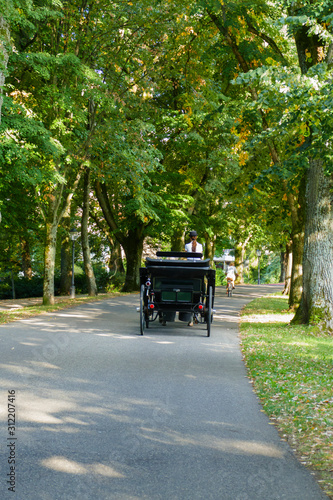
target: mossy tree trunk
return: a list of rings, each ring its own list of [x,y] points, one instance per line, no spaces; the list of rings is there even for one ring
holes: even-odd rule
[[[174,232],[171,238],[171,251],[176,251],[180,252],[184,251],[185,245],[184,231],[183,230],[179,230]]]
[[[308,172],[306,196],[307,206],[305,234],[303,278],[303,292],[300,305],[293,320],[294,323],[315,323],[320,324],[327,330],[333,333],[333,176],[325,175],[321,159],[311,159]]]
[[[215,250],[216,236],[211,236],[206,232],[204,233],[205,239],[204,259],[210,259],[210,263],[213,264],[214,260]]]
[[[81,174],[81,168],[78,168],[75,179],[71,182],[71,189],[65,193],[64,190],[64,184],[58,184],[47,198],[46,204],[40,208],[45,222],[45,238],[44,261],[43,299],[43,305],[50,305],[54,304],[54,283],[55,263],[56,251],[57,233],[59,224],[62,219],[69,211],[73,196],[79,182]]]
[[[235,266],[237,270],[238,277],[237,278],[237,282],[240,283],[244,283],[244,264],[246,248],[246,244],[242,242],[237,242],[235,245]]]
[[[292,246],[291,250],[292,254],[292,267],[290,280],[289,299],[289,307],[293,308],[299,304],[302,296],[303,276],[303,261],[304,239],[305,213],[305,199],[306,175],[304,174],[300,182],[298,192],[296,195],[286,190],[291,216],[292,225],[291,234],[291,240]]]
[[[333,334],[333,174],[325,174],[323,159],[326,147],[323,141],[321,146],[323,151],[309,157],[309,166],[306,177],[306,211],[303,264],[303,290],[299,307],[296,312],[293,323],[317,324]],[[321,62],[325,48],[325,42],[317,35],[311,33],[311,29],[306,25],[296,30],[294,34],[301,72],[304,76],[311,67]],[[327,52],[326,63],[331,67],[333,62],[332,44]]]
[[[44,261],[44,268],[43,291],[43,305],[54,305],[54,282],[55,262],[56,250],[57,228],[58,225],[48,221],[45,226],[45,238]]]

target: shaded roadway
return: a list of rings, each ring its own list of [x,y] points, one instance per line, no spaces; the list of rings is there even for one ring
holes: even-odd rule
[[[327,498],[320,490],[312,475],[299,463],[286,443],[280,440],[275,428],[264,414],[248,380],[240,351],[238,333],[238,317],[240,309],[254,297],[280,290],[278,286],[238,286],[233,298],[226,297],[223,289],[217,289],[211,337],[207,337],[202,324],[191,328],[179,321],[149,328],[143,337],[139,335],[138,295],[134,294],[92,303],[11,323],[0,327],[1,422],[0,441],[2,459],[0,463],[1,498],[15,498],[19,500],[137,500],[281,500],[317,500]],[[15,494],[7,490],[9,467],[8,461],[7,390],[15,390],[16,423],[15,438]]]

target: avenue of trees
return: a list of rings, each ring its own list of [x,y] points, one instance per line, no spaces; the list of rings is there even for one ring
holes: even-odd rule
[[[61,272],[61,293],[68,294],[71,278],[71,244],[68,233],[73,226],[79,230],[89,295],[97,294],[92,257],[106,260],[109,268],[126,271],[124,290],[137,290],[144,241],[156,241],[173,250],[183,249],[185,232],[195,227],[205,245],[206,257],[211,259],[220,248],[235,248],[236,263],[242,280],[244,259],[258,247],[283,255],[287,271],[286,288],[290,307],[295,310],[294,322],[318,324],[333,332],[333,225],[332,198],[333,8],[330,0],[227,0],[193,0],[189,2],[149,0],[118,1],[94,0],[0,0],[0,214],[0,271],[8,270],[32,279],[35,274],[43,275],[43,303],[54,303],[54,278],[59,267]]]

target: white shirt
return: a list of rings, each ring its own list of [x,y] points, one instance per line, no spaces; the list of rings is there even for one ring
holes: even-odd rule
[[[201,244],[197,242],[196,245],[196,252],[194,253],[203,253],[203,249],[202,244]],[[192,241],[186,244],[185,245],[185,251],[188,252],[192,252]],[[197,260],[201,258],[199,257],[197,258],[190,258],[187,260]]]
[[[227,268],[227,272],[226,277],[232,279],[234,281],[236,278],[237,271],[235,266],[228,266]]]

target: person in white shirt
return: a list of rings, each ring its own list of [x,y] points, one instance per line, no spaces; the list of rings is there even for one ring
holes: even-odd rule
[[[235,281],[237,277],[238,276],[236,267],[234,266],[234,262],[230,262],[230,266],[229,264],[227,267],[226,275],[227,281],[231,280],[233,288],[234,290],[235,286]]]
[[[199,253],[203,253],[203,249],[202,245],[198,242],[197,241],[198,236],[196,231],[190,231],[189,235],[191,240],[190,242],[185,245],[185,251],[188,252]],[[188,326],[193,326],[193,319],[192,319],[188,322]],[[202,258],[200,257],[196,257],[198,258],[188,258],[188,260],[197,260]]]
[[[191,241],[185,245],[185,251],[188,252],[199,253],[203,253],[203,249],[202,245],[198,242],[197,241],[198,236],[196,231],[190,231],[190,233],[189,233]],[[193,258],[188,260],[197,260]],[[198,257],[199,259],[201,258],[199,257]]]

